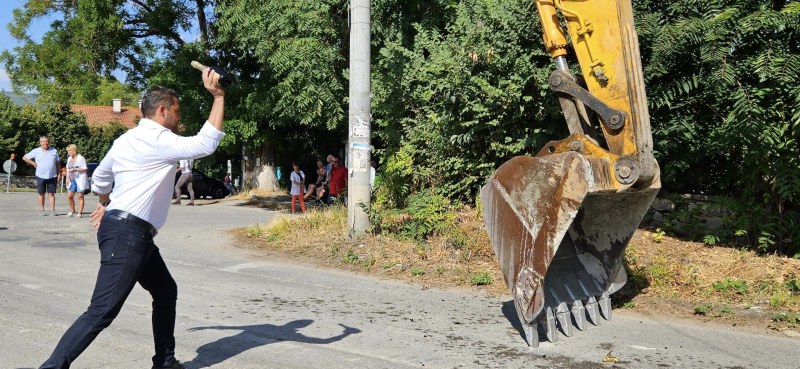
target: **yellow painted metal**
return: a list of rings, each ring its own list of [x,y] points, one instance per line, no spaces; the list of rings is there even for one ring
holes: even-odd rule
[[[626,113],[626,123],[622,128],[613,130],[601,125],[610,152],[621,157],[632,157],[640,166],[640,182],[646,182],[658,174],[652,155],[652,139],[637,37],[633,23],[633,14],[630,0],[536,0],[537,8],[542,9],[558,8],[566,22],[571,41],[589,92],[610,107]],[[546,19],[540,15],[546,35],[553,25],[548,25],[555,17],[545,12]]]
[[[615,179],[613,175],[615,166],[620,156],[609,152],[595,143],[586,136],[582,134],[576,133],[562,140],[552,141],[545,145],[536,156],[540,157],[555,153],[577,152],[591,161],[591,167],[594,177],[593,182],[592,191],[599,192],[607,191],[611,190],[616,191],[627,189],[631,185],[624,185]]]
[[[543,29],[543,38],[546,50],[554,58],[567,55],[566,46],[567,48],[567,42],[564,31],[560,24],[556,11],[555,5],[553,0],[545,0],[541,1],[536,1],[537,8]]]

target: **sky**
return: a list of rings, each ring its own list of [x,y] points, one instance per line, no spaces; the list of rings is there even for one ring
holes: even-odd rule
[[[8,31],[7,25],[12,21],[13,17],[12,11],[16,8],[22,8],[28,0],[0,0],[0,51],[6,50],[10,50],[19,45],[16,39],[13,38]],[[43,34],[49,29],[50,23],[53,18],[48,19],[40,19],[34,20],[28,30],[29,35],[36,41],[40,41]],[[0,91],[11,91],[11,84],[4,65],[0,64]],[[197,39],[199,36],[199,31],[193,28],[192,30],[180,33],[182,38],[188,41]],[[125,75],[120,72],[115,72],[114,75],[121,81],[125,81]]]
[[[13,19],[12,10],[16,8],[22,8],[26,0],[4,0],[0,2],[0,51],[12,49],[20,44],[9,34],[7,26]],[[33,22],[29,32],[33,39],[39,40],[49,26],[49,20],[42,19]],[[11,85],[4,65],[0,65],[0,90],[11,91]]]
[[[17,45],[16,41],[10,35],[7,29],[7,25],[12,19],[12,9],[16,8],[21,6],[21,1],[17,0],[8,0],[0,2],[0,23],[3,27],[0,31],[0,51],[12,48]],[[0,65],[0,90],[10,91],[11,87],[9,79],[4,65]]]

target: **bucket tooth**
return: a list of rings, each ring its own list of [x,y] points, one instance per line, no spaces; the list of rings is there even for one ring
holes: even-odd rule
[[[586,311],[583,304],[581,300],[575,300],[571,306],[571,313],[572,319],[577,329],[581,331],[585,330],[586,315]]]
[[[597,301],[594,296],[590,296],[585,306],[586,311],[589,322],[594,325],[600,325],[600,320]]]
[[[547,339],[551,342],[557,342],[558,335],[557,334],[556,319],[554,315],[553,309],[549,307],[544,307],[545,313],[542,317]]]
[[[570,312],[566,302],[561,302],[557,307],[556,314],[556,318],[561,330],[565,336],[570,337],[572,336],[572,324],[570,316]]]
[[[538,323],[539,322],[535,321],[531,323],[523,323],[523,330],[525,334],[527,343],[529,347],[534,348],[538,348],[539,344]]]
[[[598,301],[598,305],[600,306],[600,312],[604,319],[609,320],[612,318],[612,313],[611,300],[607,292],[604,292]]]

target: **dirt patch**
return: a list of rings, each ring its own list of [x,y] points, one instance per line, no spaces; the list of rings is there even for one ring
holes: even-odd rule
[[[709,247],[702,243],[686,241],[645,230],[637,230],[626,252],[626,269],[630,278],[625,287],[613,295],[615,308],[628,309],[645,315],[652,314],[691,318],[738,326],[797,331],[800,325],[800,260],[772,255],[763,255],[721,246]],[[329,268],[341,269],[383,278],[398,279],[418,284],[423,287],[464,288],[506,297],[509,292],[495,259],[478,212],[469,208],[456,214],[457,224],[468,241],[455,243],[446,236],[433,237],[422,243],[386,236],[369,234],[352,241],[346,235],[346,210],[340,207],[313,209],[303,216],[286,215],[269,224],[234,230],[233,234],[247,247],[294,258],[301,262]],[[250,202],[259,202],[259,198],[251,198]]]

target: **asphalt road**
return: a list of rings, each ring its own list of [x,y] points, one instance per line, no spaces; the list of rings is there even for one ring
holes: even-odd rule
[[[553,343],[544,343],[537,349],[529,349],[511,322],[516,320],[508,298],[496,298],[461,290],[424,289],[415,285],[299,265],[261,252],[238,248],[224,230],[267,221],[277,213],[224,202],[200,206],[173,206],[168,221],[155,240],[180,288],[176,332],[178,358],[190,368],[541,368],[799,368],[800,339],[696,322],[616,312],[613,320]],[[34,193],[0,194],[0,368],[35,368],[45,360],[64,331],[87,307],[100,259],[95,239],[87,219],[65,218],[65,197],[57,198],[62,217],[39,217]],[[137,286],[116,321],[76,361],[72,368],[150,368],[151,342],[149,295]],[[601,359],[610,352],[621,361],[615,365],[601,364]]]

